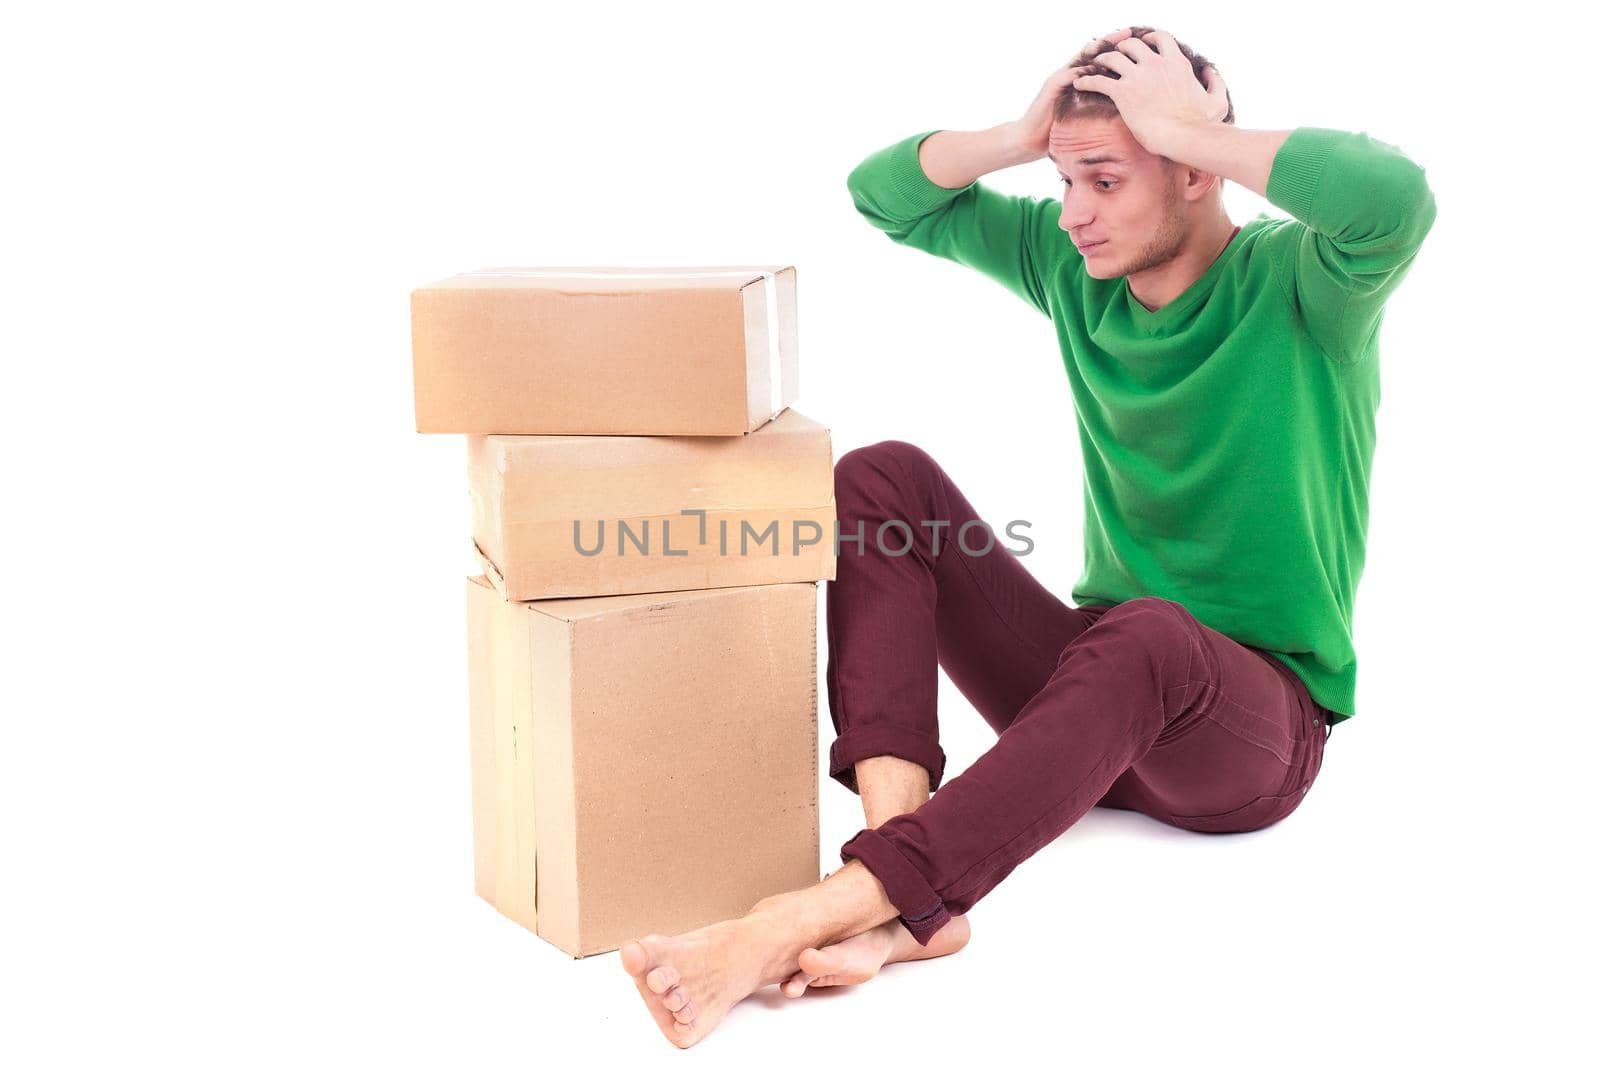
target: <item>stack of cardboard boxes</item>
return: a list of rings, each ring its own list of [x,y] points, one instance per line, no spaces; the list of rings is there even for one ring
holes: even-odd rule
[[[817,732],[816,583],[835,576],[832,450],[829,430],[792,409],[798,386],[796,277],[793,267],[512,267],[456,275],[411,294],[417,430],[467,434],[474,555],[483,573],[467,580],[474,851],[477,891],[500,911],[577,958],[616,948],[628,938],[681,931],[742,914],[761,897],[814,884],[819,878]]]

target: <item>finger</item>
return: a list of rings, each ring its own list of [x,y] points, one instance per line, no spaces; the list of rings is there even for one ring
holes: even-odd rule
[[[1098,92],[1115,98],[1118,81],[1107,76],[1090,74],[1078,77],[1073,84],[1075,89],[1082,91]]]
[[[1081,66],[1074,65],[1061,68],[1048,79],[1047,84],[1053,88],[1058,88],[1070,85],[1077,76],[1086,72],[1088,68]]]
[[[1095,62],[1107,69],[1122,74],[1131,71],[1135,65],[1135,61],[1119,51],[1109,51],[1095,57]]]
[[[1086,48],[1099,44],[1111,44],[1128,36],[1131,35],[1131,29],[1125,28],[1112,31],[1102,36],[1092,39],[1087,43]]]
[[[1158,54],[1147,44],[1139,38],[1130,38],[1115,45],[1119,52],[1128,56],[1135,62],[1142,62],[1152,59],[1157,58]]]
[[[1159,52],[1163,55],[1181,55],[1181,49],[1175,39],[1167,31],[1156,30],[1144,35],[1146,39],[1154,38]]]
[[[1208,65],[1204,70],[1207,81],[1208,114],[1217,122],[1225,122],[1232,106],[1220,75],[1213,66]]]

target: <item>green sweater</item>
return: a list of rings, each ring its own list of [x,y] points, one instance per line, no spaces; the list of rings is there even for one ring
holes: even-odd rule
[[[1356,662],[1352,631],[1354,597],[1364,564],[1379,382],[1377,339],[1385,302],[1406,274],[1437,212],[1423,169],[1391,145],[1358,133],[1302,126],[1293,130],[1274,157],[1265,198],[1292,218],[1259,214],[1247,221],[1205,273],[1173,301],[1151,313],[1132,295],[1125,278],[1094,279],[1059,221],[1060,200],[1004,195],[976,181],[962,190],[937,187],[920,168],[917,148],[933,129],[876,151],[853,170],[847,184],[858,212],[894,241],[963,264],[991,277],[1053,321],[1070,385],[1083,460],[1084,568],[1071,593],[1079,605],[1112,605],[1144,595],[1176,600],[1204,625],[1276,656],[1303,679],[1312,697],[1341,721],[1355,714]]]

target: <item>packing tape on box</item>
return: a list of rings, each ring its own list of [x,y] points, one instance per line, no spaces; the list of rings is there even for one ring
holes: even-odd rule
[[[767,323],[770,406],[774,415],[780,412],[782,400],[781,366],[777,309],[778,299],[775,272],[746,270],[738,271],[631,272],[627,273],[572,270],[558,271],[485,271],[464,272],[466,277],[572,277],[621,280],[732,277],[747,277],[753,273],[759,273],[763,281]]]

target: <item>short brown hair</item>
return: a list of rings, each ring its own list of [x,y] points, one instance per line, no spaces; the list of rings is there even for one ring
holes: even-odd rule
[[[1076,117],[1101,118],[1120,117],[1115,102],[1107,95],[1089,90],[1079,90],[1069,83],[1061,92],[1055,101],[1054,118],[1057,122]],[[1116,45],[1104,45],[1098,40],[1078,54],[1068,65],[1086,67],[1088,73],[1108,76],[1114,79],[1121,77],[1118,73],[1092,61],[1097,54],[1115,49]],[[1189,61],[1197,81],[1205,87],[1203,69],[1212,63],[1179,40],[1178,45],[1181,52]],[[1132,37],[1142,38],[1157,28],[1147,26],[1129,27]],[[1232,124],[1235,120],[1231,96],[1229,92],[1227,114],[1221,121]]]

